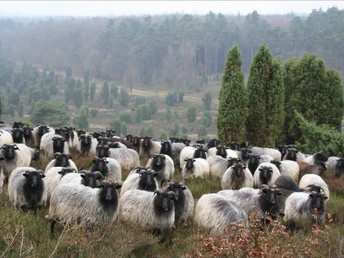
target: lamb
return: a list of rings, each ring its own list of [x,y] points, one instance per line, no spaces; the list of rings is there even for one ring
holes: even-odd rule
[[[285,175],[290,177],[291,178],[296,182],[294,183],[298,183],[299,179],[299,171],[300,169],[298,164],[296,161],[288,160],[283,160],[281,161],[274,161],[270,162],[273,163],[279,170],[281,174],[281,175]]]
[[[253,177],[251,173],[248,168],[247,168],[241,164],[235,164],[227,169],[223,176],[221,180],[221,183],[222,189],[238,189],[246,187],[253,187]]]
[[[251,149],[253,155],[268,155],[272,157],[274,159],[272,160],[281,161],[282,154],[281,153],[279,150],[271,148],[264,148],[253,146]]]
[[[291,194],[287,199],[285,205],[285,214],[284,221],[288,223],[290,227],[297,222],[302,222],[306,223],[319,224],[324,223],[325,219],[326,202],[327,196],[322,192],[311,191],[313,192],[296,192]]]
[[[186,162],[181,172],[182,177],[183,179],[195,177],[199,177],[204,178],[204,177],[209,175],[209,170],[210,172],[209,165],[209,164],[207,160],[200,158],[197,158],[193,159],[187,159],[185,160]]]
[[[99,187],[103,182],[104,177],[103,176],[99,171],[92,171],[82,170],[78,173],[69,173],[65,175],[60,179],[59,184],[65,184],[69,183],[78,184],[86,186],[93,188]]]
[[[56,222],[69,225],[73,223],[78,223],[82,225],[86,225],[88,229],[95,224],[99,224],[103,223],[108,224],[112,223],[117,217],[119,210],[119,199],[117,190],[122,186],[115,183],[105,183],[97,188],[92,188],[82,185],[70,183],[68,184],[60,184],[53,192],[50,201],[49,214],[45,217],[51,221],[51,232],[53,235]]]
[[[103,157],[104,158],[95,157],[93,160],[93,164],[91,168],[90,167],[90,171],[100,171],[104,177],[104,181],[105,180],[109,182],[121,182],[122,174],[121,166],[119,162],[116,159]]]
[[[163,154],[156,154],[148,160],[146,166],[147,168],[151,168],[157,173],[157,177],[156,178],[161,187],[165,182],[169,182],[173,177],[175,168],[174,167],[174,163],[172,159],[167,155]]]
[[[174,205],[175,203],[175,223],[178,224],[186,222],[189,219],[193,216],[194,208],[194,200],[193,196],[191,192],[184,184],[176,182],[172,183],[170,183],[166,186],[167,191],[173,191],[175,194],[176,199]]]
[[[47,197],[49,201],[52,192],[59,184],[62,177],[69,173],[76,173],[76,172],[73,168],[69,167],[51,167],[45,174],[45,179],[47,190]]]
[[[76,146],[77,151],[83,156],[95,157],[96,153],[96,148],[98,144],[98,140],[91,135],[85,134],[81,134],[79,137],[79,141],[77,145]]]
[[[330,192],[328,186],[324,180],[319,176],[314,174],[307,174],[303,176],[302,176],[299,182],[299,188],[302,189],[307,190],[308,188],[313,186],[318,187],[323,191],[325,196],[327,197],[326,202],[329,201],[330,197]]]
[[[135,150],[127,148],[111,148],[110,149],[108,145],[104,145],[102,146],[98,145],[96,149],[96,155],[100,158],[104,157],[108,157],[116,159],[120,164],[122,169],[125,170],[129,171],[136,167],[140,166],[140,159],[139,155]]]
[[[28,167],[30,164],[32,160],[36,160],[39,158],[38,153],[35,149],[28,147],[24,144],[6,144],[1,147],[1,155],[4,159],[2,163],[3,165],[4,181],[7,181],[12,171],[17,167]]]
[[[70,155],[69,154],[55,153],[54,155],[54,159],[51,160],[47,165],[44,172],[48,171],[51,167],[57,166],[66,167],[71,167],[75,169],[78,173],[78,169],[76,165],[72,160]]]
[[[12,205],[16,208],[20,208],[24,211],[33,210],[35,214],[37,210],[45,205],[47,200],[47,189],[46,184],[43,178],[45,177],[40,169],[38,170],[32,167],[18,167],[13,170],[9,179],[8,190],[9,198]]]
[[[275,220],[279,216],[283,216],[284,208],[284,203],[282,198],[282,194],[281,190],[275,187],[270,187],[266,185],[262,185],[260,189],[247,188],[243,188],[238,190],[222,190],[217,193],[224,196],[224,197],[240,206],[245,211],[248,216],[250,216],[254,209],[257,208],[259,212],[259,217],[265,222],[267,222],[267,218],[266,215]]]
[[[124,181],[121,190],[121,195],[123,195],[126,191],[136,189],[141,190],[152,191],[152,192],[158,189],[158,183],[156,179],[157,175],[158,175],[154,170],[141,167],[138,167],[133,170],[132,170]]]
[[[248,228],[248,217],[243,209],[233,202],[227,199],[223,196],[219,194],[213,193],[209,194],[203,194],[200,198],[196,203],[194,219],[196,223],[199,227],[205,228],[209,233],[217,235],[222,235],[225,233],[225,229],[231,224],[238,223],[243,223]]]
[[[260,186],[265,185],[272,186],[275,184],[275,180],[280,176],[280,173],[278,169],[274,164],[266,162],[260,164],[254,173],[254,177],[253,175],[254,181],[254,186],[259,188]]]
[[[337,177],[339,177],[342,175],[344,175],[344,158],[340,157],[330,156],[332,157],[329,157],[326,163],[327,167],[327,171],[329,171],[329,173],[333,174]]]
[[[165,141],[162,141],[161,144],[160,154],[164,154],[168,155],[173,159],[174,163],[174,164],[179,165],[179,161],[181,150],[187,146],[183,143],[176,142],[172,142],[169,140]]]
[[[56,152],[62,153],[65,154],[69,154],[69,149],[68,144],[64,137],[53,132],[54,133],[47,133],[42,136],[40,146],[40,150],[44,151],[46,157],[49,158],[53,157]]]
[[[144,155],[145,154],[151,157],[156,154],[160,154],[161,144],[159,141],[155,141],[151,139],[153,138],[151,137],[146,136],[141,139],[140,151],[140,155]]]
[[[169,233],[172,229],[175,219],[175,210],[174,201],[176,201],[176,197],[174,192],[163,189],[159,189],[154,192],[150,192],[141,190],[131,190],[124,193],[120,199],[120,211],[119,216],[120,220],[133,223],[147,230],[152,230],[155,235],[161,233],[163,234],[162,243],[170,238]]]

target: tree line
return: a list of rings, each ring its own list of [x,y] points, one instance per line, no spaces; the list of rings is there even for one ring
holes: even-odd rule
[[[108,18],[69,18],[29,19],[25,20],[5,19],[0,20],[0,57],[18,62],[39,64],[48,69],[64,70],[70,68],[75,74],[82,75],[88,71],[93,77],[108,81],[116,81],[119,85],[146,87],[152,86],[173,88],[180,91],[191,90],[198,90],[206,85],[208,80],[220,79],[225,67],[227,51],[235,43],[242,51],[242,67],[244,74],[248,73],[255,54],[263,43],[268,46],[272,54],[281,58],[284,62],[292,58],[300,58],[303,53],[314,53],[326,62],[330,68],[335,69],[344,74],[344,60],[341,56],[344,45],[344,11],[333,7],[326,11],[314,10],[307,16],[297,16],[292,14],[275,16],[262,16],[255,11],[245,16],[227,16],[210,12],[206,15],[188,15],[137,16]]]

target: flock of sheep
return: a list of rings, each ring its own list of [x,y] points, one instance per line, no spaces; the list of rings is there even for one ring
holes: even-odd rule
[[[15,208],[34,211],[49,204],[49,211],[46,217],[51,221],[51,230],[53,234],[55,224],[68,225],[77,223],[90,228],[98,223],[111,223],[117,220],[125,221],[136,224],[157,234],[163,233],[163,241],[168,239],[169,233],[176,224],[184,223],[193,219],[197,226],[213,234],[223,234],[230,223],[240,223],[249,228],[248,219],[253,212],[258,209],[258,218],[264,222],[283,216],[286,223],[291,226],[300,221],[307,223],[323,223],[325,219],[326,207],[330,197],[329,189],[322,176],[326,171],[340,177],[344,172],[344,159],[339,157],[328,157],[321,151],[311,155],[306,155],[300,152],[293,146],[282,146],[277,149],[251,146],[247,143],[234,143],[229,146],[221,146],[218,140],[214,139],[192,143],[188,140],[172,137],[168,140],[161,142],[148,137],[128,135],[124,138],[117,137],[112,130],[90,133],[81,130],[77,131],[69,127],[54,128],[47,126],[28,127],[20,122],[15,122],[11,127],[3,125],[0,131],[0,191],[7,182],[10,201]],[[204,193],[196,202],[186,182],[195,177],[206,179],[210,175],[220,178],[222,190],[216,193]],[[94,162],[88,170],[79,170],[71,159],[69,151],[73,148],[82,156],[89,157]],[[51,160],[45,168],[35,168],[30,166],[31,162],[38,159],[40,154]],[[173,182],[175,170],[179,166],[182,182]],[[122,177],[123,171],[130,172],[126,178]],[[142,165],[144,159],[149,160]]]

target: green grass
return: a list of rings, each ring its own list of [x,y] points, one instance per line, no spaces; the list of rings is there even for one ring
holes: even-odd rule
[[[155,236],[135,225],[131,225],[117,220],[109,225],[96,225],[92,231],[88,233],[82,226],[75,226],[64,229],[61,225],[56,225],[54,238],[50,234],[50,224],[44,219],[48,212],[47,207],[37,212],[36,216],[32,213],[24,213],[11,207],[5,185],[4,193],[0,194],[0,257],[283,257],[343,257],[344,251],[340,249],[340,244],[344,237],[344,195],[342,191],[344,187],[343,179],[328,177],[324,178],[330,186],[331,194],[328,209],[332,221],[327,220],[325,224],[317,228],[305,226],[294,232],[288,232],[285,228],[283,221],[277,221],[263,230],[252,218],[251,223],[251,233],[243,232],[239,234],[237,228],[230,228],[228,234],[224,237],[211,236],[196,227],[192,220],[184,225],[180,225],[175,228],[173,234],[173,241],[171,245],[159,243],[160,238]],[[185,182],[191,190],[196,201],[204,193],[216,192],[221,189],[220,179],[213,177],[202,179],[190,179]],[[75,161],[78,167],[88,168],[91,164],[89,160],[80,158],[76,156]],[[38,168],[44,168],[48,161],[43,159],[33,165]],[[182,180],[178,169],[175,175],[175,181]],[[125,177],[128,172],[124,172]]]

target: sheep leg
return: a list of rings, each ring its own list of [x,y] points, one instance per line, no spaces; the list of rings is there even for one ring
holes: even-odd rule
[[[54,229],[56,222],[56,220],[51,220],[50,230],[51,232],[52,237],[54,234]]]
[[[172,244],[173,234],[173,230],[169,229],[165,229],[162,233],[162,237],[159,242],[160,243],[166,243],[168,245],[172,245],[173,243]]]

